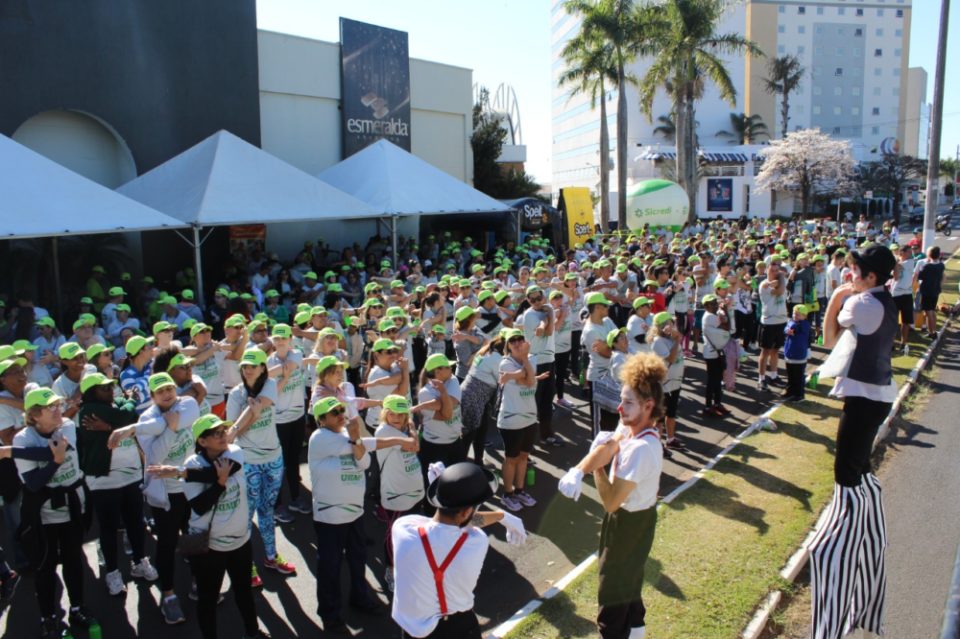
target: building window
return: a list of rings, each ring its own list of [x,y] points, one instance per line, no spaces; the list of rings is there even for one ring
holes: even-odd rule
[[[803,6],[798,6],[797,11],[798,15],[805,15],[806,11],[806,8]]]
[[[858,16],[859,17],[864,15],[863,9],[861,8],[857,8],[856,11],[856,16]]]
[[[778,50],[778,54],[784,54],[785,52],[785,46],[783,45],[778,45],[777,50]]]
[[[814,115],[818,115],[821,113],[821,109],[820,105],[814,105],[812,111]]]
[[[893,70],[893,74],[895,77],[899,77],[901,72],[900,68],[896,68],[894,69]]]
[[[816,9],[817,16],[818,15],[823,15],[824,11],[823,7],[822,6],[818,6]]]
[[[863,29],[861,28],[856,28],[854,33],[855,37],[862,37],[863,33]]]
[[[821,69],[818,65],[813,67],[812,76],[817,77],[821,75]]]
[[[840,135],[840,127],[833,127],[833,135]]]
[[[839,87],[834,87],[834,95],[837,96],[842,96],[842,87],[837,86]]]
[[[798,28],[798,33],[801,34],[805,34],[805,26],[803,25],[799,25]]]
[[[853,47],[852,49],[852,53],[853,57],[857,57],[857,58],[861,57],[861,49],[858,47]]]
[[[872,127],[871,128],[871,134],[875,135],[879,135],[880,131],[878,126],[874,126]]]
[[[822,34],[823,32],[823,27],[819,25],[816,25],[815,28],[815,33],[818,34]]]
[[[874,75],[878,77],[882,75],[882,69],[878,67],[875,67],[874,70]]]
[[[884,13],[884,11],[882,8],[878,8],[877,11],[877,16],[879,17],[883,17]]]
[[[903,16],[903,10],[901,9],[897,9],[896,12],[896,17],[898,18],[902,18]]]
[[[855,87],[851,87],[851,94],[854,96],[860,96],[861,92],[861,91],[860,87],[853,86]]]
[[[882,49],[878,48],[876,50],[875,48],[874,56],[877,57],[882,57],[883,51],[882,53]]]
[[[839,77],[843,75],[843,69],[838,67],[838,68],[835,69],[835,76]]]
[[[882,28],[877,28],[876,31],[876,36],[879,37],[883,37],[884,33],[884,29]]]
[[[783,14],[784,12],[785,14],[785,7],[784,5],[780,5],[778,9],[779,13]]]
[[[900,57],[902,52],[903,51],[899,48],[895,48],[894,51],[894,56],[896,57]]]
[[[879,107],[873,107],[872,110],[872,115],[877,116],[881,115],[880,114],[880,110]]]
[[[845,15],[845,8],[843,7],[839,7],[838,10],[838,15]]]
[[[838,106],[834,106],[836,107],[833,107],[833,114],[838,116],[842,114],[842,108]]]
[[[814,50],[815,55],[818,57],[823,55],[823,48],[820,46],[816,46]]]
[[[778,25],[778,33],[785,33],[785,25],[781,25]]]
[[[818,85],[813,87],[813,94],[818,96],[822,94],[822,88]]]
[[[837,47],[836,50],[836,55],[841,57],[845,55],[844,48],[842,47]]]
[[[846,29],[843,27],[838,27],[837,32],[838,35],[842,36],[846,34]]]
[[[895,37],[899,38],[903,38],[902,37],[903,32],[902,29],[896,29],[895,32]]]
[[[859,116],[860,115],[860,111],[859,107],[851,107],[851,115],[855,116]]]
[[[875,87],[873,90],[873,95],[876,96],[881,96],[881,88],[879,87]]]
[[[900,93],[900,89],[898,88],[893,88],[892,92],[894,96],[899,96]]]
[[[799,55],[803,55],[805,52],[805,46],[801,45],[797,47],[797,54]]]

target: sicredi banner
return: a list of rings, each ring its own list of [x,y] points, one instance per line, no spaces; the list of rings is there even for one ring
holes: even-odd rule
[[[686,193],[681,186],[671,181],[660,179],[652,179],[639,182],[628,191],[627,200],[627,224],[630,229],[638,230],[648,223],[652,227],[667,227],[674,231],[678,231],[687,220],[689,208],[689,201]]]
[[[586,187],[566,187],[561,190],[561,199],[560,206],[563,211],[566,222],[567,239],[566,246],[571,247],[578,243],[586,242],[594,235],[593,206],[590,190]]]
[[[379,139],[385,139],[410,152],[410,87],[408,33],[352,20],[340,18],[341,59],[341,88],[343,155],[346,158]]]

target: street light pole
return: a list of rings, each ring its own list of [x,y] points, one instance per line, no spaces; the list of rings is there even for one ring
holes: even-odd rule
[[[934,241],[938,194],[941,132],[944,96],[945,70],[950,0],[941,0],[940,30],[939,34],[930,132],[929,133],[929,155],[922,243],[924,253]]]

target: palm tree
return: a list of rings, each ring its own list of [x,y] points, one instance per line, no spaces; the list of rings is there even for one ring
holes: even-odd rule
[[[781,94],[781,137],[785,138],[788,132],[789,116],[789,96],[792,91],[796,90],[803,78],[805,71],[797,57],[793,55],[785,55],[771,59],[768,63],[768,77],[764,80],[765,89],[769,94]]]
[[[689,198],[689,220],[696,220],[697,158],[695,123],[698,94],[708,80],[717,86],[720,96],[732,105],[736,102],[736,88],[720,56],[745,53],[758,56],[763,54],[754,43],[735,33],[717,34],[716,28],[725,8],[725,0],[666,0],[661,3],[644,5],[638,22],[644,25],[646,39],[639,47],[639,54],[652,56],[652,62],[639,87],[641,107],[649,119],[654,98],[658,90],[670,81],[674,88],[672,94],[676,124],[677,175]]]
[[[567,0],[565,4],[566,13],[581,16],[580,33],[597,38],[610,46],[616,75],[616,86],[618,94],[616,129],[617,133],[617,159],[618,223],[620,229],[626,228],[626,186],[628,161],[626,85],[636,81],[626,72],[626,66],[637,56],[645,31],[639,22],[640,12],[634,7],[633,0]]]
[[[606,110],[606,87],[614,85],[618,79],[611,46],[593,33],[586,32],[582,31],[567,43],[562,51],[562,56],[565,62],[565,69],[559,80],[559,85],[571,87],[570,98],[580,94],[589,94],[591,109],[596,108],[599,101],[600,117],[600,220],[602,233],[607,233],[609,218],[609,135]]]
[[[731,113],[730,118],[732,131],[719,131],[715,137],[730,138],[730,144],[750,144],[755,143],[760,136],[769,137],[767,126],[762,120],[761,116],[756,114],[748,116],[744,113]]]
[[[653,135],[662,135],[666,140],[674,139],[676,134],[676,126],[672,112],[667,114],[658,116],[657,120],[660,124],[653,129]]]

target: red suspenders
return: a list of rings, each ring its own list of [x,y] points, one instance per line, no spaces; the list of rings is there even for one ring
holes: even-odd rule
[[[427,535],[425,528],[421,527],[417,529],[425,552],[428,563],[433,574],[438,596],[441,616],[447,617],[447,607],[443,583],[444,575],[445,571],[463,546],[468,536],[466,532],[462,533],[453,547],[440,566],[437,566]]]

